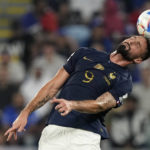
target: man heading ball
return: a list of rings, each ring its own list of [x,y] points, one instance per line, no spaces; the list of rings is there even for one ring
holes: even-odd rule
[[[41,136],[39,143],[39,150],[64,150],[68,148],[68,146],[70,150],[77,150],[75,149],[84,150],[100,150],[100,140],[103,139],[108,138],[107,130],[104,124],[104,117],[108,111],[109,111],[113,108],[118,107],[122,104],[122,100],[131,92],[132,88],[132,83],[131,76],[126,67],[130,64],[138,64],[150,57],[150,50],[149,41],[142,36],[133,36],[128,38],[119,44],[118,48],[112,53],[110,55],[106,53],[98,51],[92,48],[81,48],[71,55],[67,62],[58,72],[53,79],[46,84],[38,93],[28,105],[22,110],[20,114],[14,122],[11,128],[6,131],[5,136],[8,136],[7,139],[9,141],[13,135],[16,140],[17,138],[17,132],[23,131],[27,123],[28,116],[34,111],[49,101],[54,104],[52,110],[49,115],[48,124],[44,129]],[[57,99],[54,97],[61,88],[61,91]]]

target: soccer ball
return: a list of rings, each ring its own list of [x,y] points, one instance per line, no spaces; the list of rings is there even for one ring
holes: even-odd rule
[[[145,37],[150,38],[150,9],[148,10],[147,10],[141,13],[139,17],[138,16],[137,25],[137,29],[139,34]]]

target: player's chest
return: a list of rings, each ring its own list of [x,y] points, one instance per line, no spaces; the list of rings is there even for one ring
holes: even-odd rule
[[[94,57],[96,59],[91,58],[87,56],[85,56],[77,62],[75,69],[75,73],[77,77],[77,78],[83,85],[92,86],[99,89],[104,88],[108,89],[109,88],[114,85],[116,78],[117,80],[117,74],[115,70],[111,68],[111,67],[107,61],[102,60],[100,61]]]

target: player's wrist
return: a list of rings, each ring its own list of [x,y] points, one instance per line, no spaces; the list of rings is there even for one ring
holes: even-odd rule
[[[75,101],[70,101],[70,106],[71,110],[76,110],[77,104],[77,102]]]
[[[30,111],[26,109],[25,109],[21,111],[20,115],[22,115],[28,117],[30,113]]]

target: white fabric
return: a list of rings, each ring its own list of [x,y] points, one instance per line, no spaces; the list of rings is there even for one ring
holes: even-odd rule
[[[129,116],[125,115],[124,115],[121,117],[112,117],[111,126],[111,130],[110,128],[111,134],[111,138],[112,136],[113,141],[119,144],[123,144],[130,139],[131,136],[133,136],[132,141],[136,146],[144,144],[147,138],[147,134],[146,132],[148,131],[149,125],[147,114],[145,114],[145,112],[139,109],[140,110],[136,110],[136,111],[132,117],[133,118],[129,118]]]
[[[25,100],[25,104],[29,103],[35,96],[41,88],[42,87],[47,83],[50,79],[49,79],[45,77],[37,78],[37,80],[35,76],[28,76],[28,77],[22,84],[20,88],[20,91],[22,95],[23,95]],[[35,111],[35,112],[39,118],[40,119],[42,119],[48,112],[49,114],[50,108],[50,103],[46,103],[44,106]],[[50,78],[52,78],[51,76]]]
[[[9,81],[12,83],[18,83],[23,81],[25,77],[25,68],[24,64],[20,61],[12,61],[8,64],[7,68],[8,68],[9,77]]]
[[[39,143],[39,149],[37,150],[68,150],[66,149],[73,150],[100,150],[100,142],[101,138],[99,134],[94,133],[87,131],[84,130],[71,128],[67,127],[63,127],[55,125],[48,125],[47,128],[46,126],[42,132],[42,134]]]
[[[142,83],[140,84],[134,84],[134,86],[132,92],[132,93],[138,97],[139,101],[139,107],[144,111],[147,113],[150,113],[150,106],[149,108],[150,104],[150,85],[149,87],[145,87]]]
[[[71,10],[75,10],[76,12],[76,10],[80,11],[82,16],[85,20],[89,20],[92,16],[93,13],[99,11],[103,9],[104,3],[106,1],[102,0],[70,0],[70,6]]]
[[[47,56],[45,56],[37,57],[33,62],[33,67],[40,67],[42,70],[43,76],[47,78],[48,76],[49,78],[54,76],[61,67],[66,63],[66,59],[60,55],[56,53],[53,53],[51,57],[49,59],[45,57]]]

